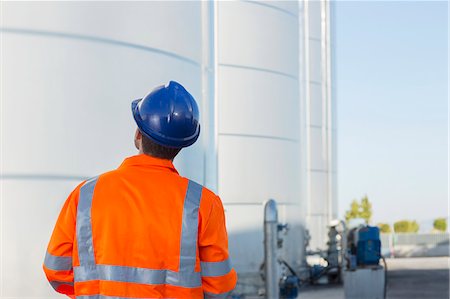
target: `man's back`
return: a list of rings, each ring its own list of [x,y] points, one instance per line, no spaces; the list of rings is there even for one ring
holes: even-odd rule
[[[179,176],[168,160],[153,159],[146,154],[126,159],[119,169],[105,174],[99,177],[95,190],[95,200],[92,205],[92,218],[95,247],[98,253],[98,262],[104,264],[121,264],[158,269],[178,270],[183,210],[183,205],[188,184],[188,180]]]
[[[138,155],[125,160],[118,169],[104,174],[77,187],[66,202],[50,242],[44,268],[50,281],[67,281],[69,284],[53,284],[59,292],[81,296],[90,296],[99,295],[132,298],[203,298],[204,292],[213,299],[218,295],[224,295],[234,288],[237,279],[235,271],[231,268],[228,257],[227,239],[223,209],[220,199],[207,189],[178,175],[171,161],[151,157],[147,155]],[[59,276],[52,267],[58,264],[58,257],[66,258],[73,257],[74,278],[70,277],[70,269],[59,269]],[[71,278],[75,280],[74,289],[69,286]],[[71,237],[75,242],[73,248],[70,241]]]

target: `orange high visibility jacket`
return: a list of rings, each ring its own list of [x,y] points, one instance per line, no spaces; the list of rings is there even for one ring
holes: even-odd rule
[[[209,190],[194,182],[180,176],[170,161],[154,158],[147,155],[138,155],[126,159],[118,169],[83,182],[70,194],[59,216],[48,247],[44,263],[44,271],[50,283],[56,291],[77,299],[168,298],[225,298],[236,286],[237,274],[230,264],[223,206],[219,197]]]

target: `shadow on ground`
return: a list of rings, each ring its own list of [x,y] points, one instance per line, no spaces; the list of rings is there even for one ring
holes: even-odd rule
[[[387,299],[422,299],[426,298],[437,299],[449,299],[449,271],[446,269],[432,269],[416,270],[409,269],[405,270],[388,270],[388,286]]]

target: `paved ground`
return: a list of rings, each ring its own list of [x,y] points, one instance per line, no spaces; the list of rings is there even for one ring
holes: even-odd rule
[[[418,298],[449,299],[449,258],[408,258],[406,259],[395,259],[387,260],[388,266],[388,290],[387,288],[388,299]]]
[[[449,265],[450,259],[446,257],[433,258],[409,258],[387,259],[388,271],[388,278],[387,299],[449,299]],[[312,288],[301,290],[299,299],[344,299],[344,291],[342,286],[316,286]]]

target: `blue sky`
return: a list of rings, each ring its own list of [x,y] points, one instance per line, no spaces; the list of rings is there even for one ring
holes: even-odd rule
[[[334,3],[334,80],[337,104],[338,152],[338,188],[339,212],[342,217],[353,199],[368,195],[373,204],[374,222],[392,222],[402,219],[410,219],[425,223],[439,217],[446,217],[448,210],[448,49],[448,2],[365,2],[338,1]]]

